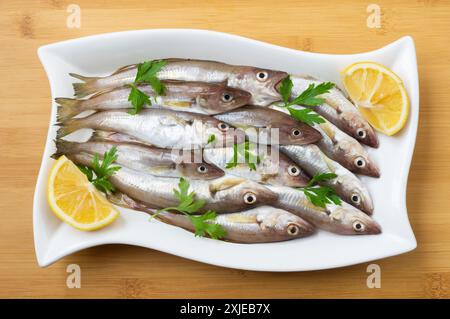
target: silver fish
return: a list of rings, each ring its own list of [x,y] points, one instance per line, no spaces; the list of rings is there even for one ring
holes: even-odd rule
[[[365,149],[357,140],[343,132],[334,125],[325,119],[325,123],[315,124],[311,125],[323,136],[320,140],[316,142],[319,147],[327,156],[336,161],[351,171],[357,173],[374,177],[379,177],[380,175],[379,169],[373,160],[369,156],[369,155]],[[289,113],[286,108],[273,105],[270,107],[279,111]],[[300,110],[305,108],[302,106],[293,106],[291,107]]]
[[[191,112],[205,114],[218,114],[248,104],[251,97],[250,93],[239,89],[231,88],[221,84],[197,82],[169,81],[162,81],[165,86],[164,95],[156,95],[151,86],[146,84],[139,85],[138,89],[142,91],[148,95],[153,105],[148,107],[161,107],[174,110]],[[120,87],[109,91],[97,94],[85,100],[66,98],[56,98],[55,101],[59,104],[57,113],[58,121],[64,121],[86,110],[92,110],[101,111],[106,110],[132,108],[132,104],[129,102],[128,97],[130,93],[130,88],[126,87]]]
[[[231,65],[219,62],[199,60],[179,59],[165,59],[166,65],[157,73],[157,77],[161,80],[172,80],[223,83],[230,87],[237,88],[249,92],[252,96],[250,104],[255,105],[266,106],[281,99],[277,86],[288,74],[284,72],[271,70],[248,66],[241,66]],[[109,76],[103,77],[87,77],[74,74],[69,74],[72,76],[83,81],[85,83],[74,83],[75,97],[82,97],[104,90],[129,84],[134,82],[137,71],[137,65],[129,65],[119,69]]]
[[[137,139],[161,148],[188,149],[208,146],[209,147],[216,145],[221,146],[231,145],[235,142],[240,143],[245,139],[245,134],[240,130],[235,130],[227,124],[209,116],[187,112],[177,112],[169,110],[159,109],[146,109],[135,115],[130,115],[124,110],[119,110],[98,112],[83,118],[74,118],[58,124],[60,127],[57,133],[57,138],[63,137],[79,129],[86,128],[90,128],[96,130],[113,131],[130,135]],[[215,144],[208,143],[208,138],[213,135],[215,136]]]
[[[296,215],[280,209],[268,206],[262,206],[237,213],[231,213],[218,215],[215,220],[210,222],[221,225],[225,229],[226,234],[223,240],[239,243],[262,243],[284,241],[292,239],[304,237],[310,235],[315,231],[312,225]],[[194,227],[190,220],[184,215],[165,211],[159,213],[156,218],[166,223],[194,232]],[[120,206],[149,213],[149,214],[154,215],[156,211],[148,208],[148,206],[132,199],[126,195],[122,194],[116,194],[108,197],[112,202]]]
[[[204,150],[203,155],[206,162],[216,165],[228,173],[260,183],[274,185],[281,185],[295,187],[299,187],[306,186],[311,178],[292,160],[287,156],[281,153],[277,149],[264,145],[260,145],[256,148],[251,150],[260,159],[259,164],[256,160],[254,164],[256,170],[251,170],[245,160],[245,156],[241,153],[237,151],[237,166],[228,169],[227,164],[233,160],[234,153],[234,149],[230,147],[226,148],[213,148]]]
[[[379,143],[378,138],[374,130],[366,120],[362,116],[357,109],[345,96],[342,91],[337,88],[332,88],[329,93],[327,93],[320,96],[325,99],[325,103],[319,106],[313,107],[316,111],[342,130],[362,143],[372,147],[378,147]],[[323,82],[310,76],[298,76],[292,75],[291,79],[293,83],[292,98],[294,98],[303,92],[311,84],[318,84]]]
[[[338,163],[330,159],[315,145],[306,145],[302,146],[298,145],[291,145],[287,146],[280,146],[280,150],[287,155],[310,175],[313,176],[317,174],[329,173],[333,173],[338,176],[334,179],[323,183],[333,188],[339,197],[368,214],[373,214],[373,203],[369,192],[359,179],[352,173]]]
[[[266,108],[250,106],[246,106],[228,112],[223,114],[215,115],[215,118],[244,130],[251,141],[255,143],[270,144],[276,145],[279,144],[284,145],[295,144],[302,145],[317,142],[322,137],[318,131],[304,123],[298,121],[284,113],[270,108]],[[273,129],[278,129],[277,136],[273,135]]]
[[[317,227],[334,233],[346,235],[377,234],[381,233],[381,228],[379,224],[367,215],[343,201],[341,205],[329,204],[324,208],[319,207],[312,204],[301,190],[280,186],[267,186],[273,191],[278,194],[278,201],[273,205],[279,208],[286,210],[299,216],[310,222]]]
[[[103,158],[103,154],[108,151],[113,147],[116,147],[118,159],[114,162],[135,170],[145,172],[155,176],[176,177],[186,177],[192,179],[215,179],[224,175],[224,171],[213,164],[202,161],[195,163],[190,160],[195,154],[187,154],[190,156],[182,156],[177,153],[167,149],[163,149],[131,143],[122,143],[106,141],[89,141],[81,143],[58,139],[55,141],[57,150],[54,157],[76,153],[98,154],[101,160]]]
[[[204,213],[210,209],[218,213],[238,212],[262,205],[267,205],[276,201],[277,195],[264,186],[241,178],[226,176],[211,181],[201,180],[189,180],[190,186],[188,192],[194,192],[197,199],[205,201],[205,204],[197,213]],[[152,208],[158,209],[178,206],[179,202],[174,193],[174,189],[178,189],[178,179],[169,177],[159,177],[137,171],[121,166],[121,169],[108,179],[115,186],[118,191],[123,193],[138,201],[142,202]],[[92,165],[92,155],[84,153],[68,154],[68,158],[76,163],[88,166]]]

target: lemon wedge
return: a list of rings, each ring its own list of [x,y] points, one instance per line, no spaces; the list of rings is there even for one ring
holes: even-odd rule
[[[54,164],[51,170],[47,187],[47,197],[50,208],[60,219],[72,226],[80,230],[89,231],[96,230],[111,224],[119,215],[119,213],[100,191],[95,188],[73,162],[64,156],[61,156]]]
[[[390,136],[395,134],[403,128],[407,120],[409,113],[409,99],[402,80],[392,71],[388,68],[378,63],[372,62],[357,62],[349,66],[341,72],[342,81],[351,99],[357,106],[359,110],[366,120],[377,130],[385,134]]]

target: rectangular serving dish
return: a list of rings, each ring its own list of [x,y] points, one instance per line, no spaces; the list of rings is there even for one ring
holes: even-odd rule
[[[128,244],[146,247],[206,263],[233,268],[262,271],[300,271],[333,268],[365,262],[408,252],[416,247],[416,241],[408,219],[406,204],[406,192],[407,180],[417,132],[419,109],[419,93],[416,57],[414,43],[411,37],[404,37],[380,49],[364,53],[344,55],[322,54],[298,51],[228,34],[202,30],[176,29],[160,29],[123,32],[99,35],[61,42],[40,47],[38,53],[49,79],[52,96],[51,114],[48,135],[34,196],[33,217],[35,248],[39,265],[44,267],[69,254],[89,247],[106,244]],[[281,70],[294,74],[309,74],[328,81],[333,81],[340,85],[339,71],[350,64],[359,61],[374,61],[386,65],[402,78],[410,98],[411,112],[405,128],[394,137],[379,135],[381,145],[377,150],[368,148],[370,154],[379,166],[382,173],[381,178],[360,177],[371,193],[375,206],[374,217],[382,226],[383,234],[370,236],[342,236],[321,231],[310,237],[286,242],[245,245],[195,237],[187,231],[150,219],[147,214],[120,208],[121,216],[111,225],[96,232],[84,232],[76,230],[62,222],[51,212],[46,199],[46,185],[49,171],[53,162],[50,156],[55,150],[53,139],[56,135],[56,106],[53,98],[73,95],[70,72],[86,75],[108,75],[120,66],[166,57],[188,58],[212,60],[241,65],[248,65]]]

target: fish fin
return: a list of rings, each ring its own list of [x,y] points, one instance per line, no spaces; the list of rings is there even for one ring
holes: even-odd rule
[[[317,77],[310,75],[301,75],[298,77],[305,79],[305,80],[320,81]]]
[[[116,133],[114,132],[98,130],[94,130],[92,133],[91,138],[90,136],[89,141],[114,141],[114,139],[110,137]]]
[[[70,98],[55,98],[55,102],[59,104],[57,107],[57,120],[60,122],[65,122],[65,121],[82,112],[81,106],[83,101],[79,100]]]
[[[332,126],[327,122],[323,123],[318,124],[322,130],[330,139],[333,143],[334,144],[336,144],[335,133]]]
[[[73,83],[74,95],[79,98],[87,96],[98,91],[98,90],[95,85],[95,82],[101,77],[89,77],[83,76],[73,73],[69,73],[69,75],[73,77],[82,81],[84,82],[82,83]]]
[[[56,160],[58,159],[63,155],[65,155],[57,152],[56,152],[49,157]]]
[[[247,180],[244,179],[239,177],[230,177],[226,178],[217,180],[211,182],[209,186],[209,190],[213,195],[218,192],[221,191],[231,188]]]
[[[62,155],[72,152],[73,147],[78,143],[74,142],[73,142],[61,139],[55,139],[54,141],[56,146],[56,150],[55,154]]]
[[[148,214],[153,215],[156,213],[157,209],[151,206],[133,199],[127,195],[118,191],[113,192],[115,193],[107,194],[107,199],[112,203],[115,205],[130,209],[136,210],[148,213]]]
[[[119,68],[110,75],[114,75],[127,70],[137,67],[137,64],[129,64],[131,65],[127,65]]]
[[[82,127],[81,126],[80,119],[71,119],[64,122],[58,123],[54,125],[60,126],[56,134],[56,138],[59,139],[77,130]]]

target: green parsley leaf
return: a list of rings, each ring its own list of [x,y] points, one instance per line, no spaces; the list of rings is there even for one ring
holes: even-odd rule
[[[316,96],[326,93],[336,85],[331,82],[324,82],[317,85],[311,83],[306,90],[301,93],[301,94],[286,105],[287,106],[293,105],[316,106],[323,104],[326,101],[322,98]]]
[[[110,193],[115,191],[115,188],[112,183],[108,180],[106,176],[104,176],[100,178],[95,178],[92,182],[92,183],[96,188],[105,193]]]
[[[211,136],[210,134],[207,141],[207,145],[214,142],[216,140],[216,136],[215,134],[211,134]]]
[[[162,60],[156,60],[154,61],[149,61],[142,63],[138,64],[138,69],[134,83],[142,83],[146,82],[150,84],[151,79],[156,77],[156,74],[166,65],[166,61]]]
[[[327,204],[333,203],[339,206],[343,201],[336,195],[335,190],[328,186],[312,186],[319,182],[333,179],[337,177],[337,175],[333,173],[325,173],[321,174],[316,174],[310,181],[307,186],[301,189],[310,202],[319,207],[325,208]]]
[[[305,123],[309,125],[313,125],[315,123],[319,124],[321,123],[325,123],[325,120],[313,110],[308,108],[300,109],[296,109],[292,107],[288,106],[288,110],[291,116],[297,120]]]
[[[157,211],[153,216],[154,217],[164,211],[177,211],[187,216],[194,226],[196,236],[204,236],[208,235],[214,239],[220,239],[226,235],[225,229],[220,225],[213,223],[216,217],[216,213],[212,211],[208,211],[201,215],[192,215],[204,206],[205,201],[200,199],[201,200],[195,198],[195,192],[189,192],[190,185],[184,178],[180,178],[178,185],[178,189],[174,189],[174,195],[179,201],[179,205],[175,207],[168,207]]]
[[[292,117],[309,125],[325,123],[325,120],[315,112],[310,109],[298,109],[292,108],[293,105],[316,106],[324,103],[324,99],[317,97],[318,95],[326,93],[335,86],[332,82],[321,83],[317,85],[311,83],[306,90],[290,102],[289,101],[292,93],[293,83],[289,76],[283,80],[280,87],[280,93],[284,102],[284,107],[287,107]]]
[[[151,105],[150,97],[142,91],[137,88],[137,84],[145,83],[149,84],[153,89],[155,93],[155,103],[156,101],[156,96],[165,94],[165,88],[163,84],[156,76],[159,71],[166,65],[166,61],[162,60],[157,60],[153,61],[148,61],[138,64],[138,68],[134,83],[130,85],[131,89],[128,99],[134,107],[128,112],[133,115],[134,115],[140,112],[145,104]]]
[[[105,193],[115,192],[115,188],[113,185],[108,179],[110,177],[122,167],[118,166],[111,166],[111,164],[117,160],[117,151],[116,147],[112,147],[110,150],[104,153],[102,162],[100,165],[99,155],[95,154],[92,161],[91,167],[85,166],[78,166],[81,171],[85,174],[90,182],[99,190]]]
[[[282,82],[279,90],[285,104],[289,104],[288,103],[290,99],[291,93],[293,87],[293,83],[289,76],[284,79],[283,80]]]
[[[212,211],[208,211],[202,215],[198,215],[190,216],[190,219],[195,228],[195,235],[203,237],[208,234],[212,239],[220,239],[226,235],[226,231],[222,226],[211,222],[216,219],[216,213]]]
[[[77,165],[80,170],[85,174],[90,182],[92,181],[94,177],[93,170],[89,167],[81,165]]]
[[[128,101],[132,104],[133,108],[128,111],[129,114],[134,115],[135,115],[140,112],[145,104],[150,105],[151,105],[151,102],[148,96],[143,92],[139,90],[136,86],[132,85],[130,93],[128,97]]]
[[[312,177],[307,186],[311,186],[319,182],[333,179],[337,177],[337,174],[333,173],[324,173],[320,174],[317,174]]]

